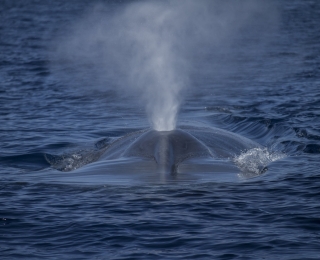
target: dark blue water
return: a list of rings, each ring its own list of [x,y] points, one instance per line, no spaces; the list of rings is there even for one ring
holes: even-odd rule
[[[222,178],[209,181],[164,182],[132,181],[131,175],[126,175],[122,183],[113,183],[107,176],[90,176],[90,171],[83,172],[78,182],[75,173],[55,171],[45,159],[44,154],[61,154],[71,151],[90,150],[98,140],[112,140],[134,131],[148,128],[149,124],[144,109],[137,96],[122,95],[111,88],[95,87],[100,83],[90,74],[70,72],[70,64],[53,64],[58,38],[72,30],[73,24],[92,8],[92,1],[4,1],[0,2],[0,229],[0,259],[260,259],[319,259],[320,253],[320,90],[320,2],[315,0],[276,1],[264,12],[272,12],[272,20],[263,26],[251,27],[222,52],[213,49],[211,53],[195,58],[191,78],[192,85],[183,93],[184,99],[179,115],[178,126],[201,126],[222,128],[250,139],[285,156],[268,164],[267,171],[256,177],[227,181]],[[127,4],[120,1],[104,1],[103,5],[114,8]]]

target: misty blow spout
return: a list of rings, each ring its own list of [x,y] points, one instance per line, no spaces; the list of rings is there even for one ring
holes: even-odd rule
[[[201,92],[202,87],[206,89],[215,85],[210,83],[224,75],[233,75],[233,60],[239,56],[233,47],[246,41],[254,35],[256,31],[251,32],[252,26],[257,29],[262,26],[260,31],[265,31],[266,25],[276,18],[268,12],[269,1],[249,0],[237,1],[187,0],[181,1],[168,0],[164,1],[123,1],[120,5],[98,4],[85,16],[71,27],[64,36],[58,37],[56,45],[52,54],[52,66],[59,66],[52,71],[62,73],[61,77],[71,81],[80,80],[72,87],[92,87],[104,90],[117,90],[120,96],[132,95],[139,98],[139,105],[144,106],[153,129],[159,131],[170,131],[175,129],[179,108],[188,89],[193,89]]]
[[[175,118],[169,119],[171,120],[160,118],[156,117],[158,118],[151,118],[152,122],[152,126],[155,131],[164,132],[174,131],[174,130],[176,127],[176,122]]]
[[[150,98],[150,103],[147,107],[147,113],[152,125],[153,129],[157,131],[173,131],[176,127],[177,116],[179,108],[180,102],[176,95],[179,93],[173,94],[170,89],[164,93],[159,94],[156,98]],[[161,93],[161,86],[156,90]]]

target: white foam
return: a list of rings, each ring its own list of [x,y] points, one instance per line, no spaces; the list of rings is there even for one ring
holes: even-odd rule
[[[286,157],[287,156],[283,153],[269,151],[267,148],[254,148],[242,153],[238,156],[233,159],[236,165],[240,168],[241,172],[241,174],[239,174],[239,177],[245,177],[245,178],[258,176],[264,172],[265,172],[267,166],[271,163]]]

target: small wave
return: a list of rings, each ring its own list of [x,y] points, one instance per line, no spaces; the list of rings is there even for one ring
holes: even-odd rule
[[[320,145],[316,144],[308,144],[303,151],[306,153],[316,154],[320,153]]]
[[[68,172],[79,168],[87,164],[94,162],[100,158],[102,152],[98,151],[96,151],[80,150],[72,153],[61,155],[59,155],[45,154],[45,159],[50,163],[53,168],[59,170],[59,171]]]
[[[93,149],[83,149],[76,151],[74,151],[61,155],[45,154],[45,158],[48,163],[50,163],[53,168],[64,172],[68,172],[79,168],[87,164],[94,162],[98,160],[105,150],[109,143],[109,138],[105,138],[97,142],[96,142]]]
[[[272,152],[270,151],[266,148],[254,148],[242,153],[238,156],[236,156],[233,160],[240,169],[242,173],[239,175],[246,178],[254,177],[258,176],[266,171],[269,164],[273,162],[281,159],[286,157],[286,154],[277,152]]]

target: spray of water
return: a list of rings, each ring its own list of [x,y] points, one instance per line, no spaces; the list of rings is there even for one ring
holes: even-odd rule
[[[96,85],[116,89],[122,94],[128,95],[135,93],[145,105],[147,115],[153,128],[160,131],[166,131],[173,130],[176,126],[177,116],[184,92],[190,85],[190,77],[194,65],[200,60],[204,60],[214,52],[218,53],[230,47],[233,39],[244,33],[244,29],[265,20],[260,18],[270,15],[266,10],[266,1],[235,1],[193,0],[175,1],[164,0],[162,1],[129,1],[125,3],[114,5],[95,5],[87,14],[74,24],[67,34],[60,38],[54,51],[53,60],[73,77],[82,80],[77,84]]]
[[[254,148],[244,152],[238,156],[236,156],[233,160],[238,167],[240,168],[241,172],[242,173],[238,176],[240,177],[247,178],[259,176],[261,174],[265,171],[267,166],[271,163],[284,158],[288,155],[278,152],[273,152],[269,150],[266,148]]]

